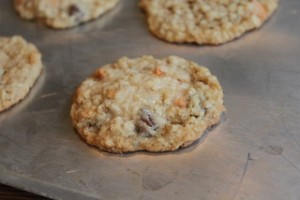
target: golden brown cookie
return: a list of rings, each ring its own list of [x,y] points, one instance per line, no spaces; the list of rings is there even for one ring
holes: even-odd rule
[[[140,5],[146,12],[148,19],[149,28],[153,34],[160,38],[170,42],[175,42],[180,43],[185,42],[190,43],[218,45],[229,41],[240,36],[246,32],[260,27],[271,15],[276,9],[278,5],[278,0],[141,0]]]
[[[42,71],[42,67],[41,54],[33,44],[29,43],[19,36],[12,37],[0,37],[0,111],[4,110],[15,104],[24,98],[28,93],[38,77]]]
[[[190,144],[201,136],[207,128],[217,123],[220,119],[221,114],[225,109],[223,105],[223,94],[222,89],[216,77],[212,75],[208,69],[190,61],[175,56],[171,56],[163,59],[156,59],[150,56],[144,56],[139,58],[131,59],[124,57],[112,64],[106,65],[96,70],[94,74],[83,82],[78,88],[75,95],[71,110],[71,116],[73,124],[82,138],[89,144],[96,146],[100,149],[111,152],[129,152],[143,150],[155,152],[168,151],[172,151]]]
[[[98,17],[115,6],[119,0],[15,0],[15,7],[18,12],[22,18],[29,19],[36,19],[40,20],[50,27],[58,29],[72,27],[85,22],[89,21]]]

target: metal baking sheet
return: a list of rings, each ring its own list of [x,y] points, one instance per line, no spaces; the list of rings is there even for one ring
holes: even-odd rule
[[[260,29],[250,33],[239,39],[221,46],[210,47],[206,46],[169,44],[154,37],[147,29],[145,16],[137,6],[138,0],[122,0],[115,10],[96,20],[76,28],[56,31],[36,23],[21,20],[14,11],[11,0],[0,0],[0,35],[9,36],[18,34],[36,44],[43,54],[45,70],[30,94],[25,100],[12,108],[0,114],[0,182],[55,199],[148,200],[166,199],[233,200],[245,199],[250,200],[295,200],[300,199],[300,61],[300,16],[300,0],[281,0],[278,12]],[[104,153],[82,142],[71,125],[69,114],[71,99],[76,86],[101,65],[112,62],[123,56],[135,57],[143,55],[153,55],[159,58],[170,55],[178,55],[208,67],[218,77],[224,89],[226,110],[221,123],[210,131],[206,138],[190,147],[173,153],[147,153],[143,152],[120,155]]]

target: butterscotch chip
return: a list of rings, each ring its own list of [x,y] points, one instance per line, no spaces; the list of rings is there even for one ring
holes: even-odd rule
[[[160,38],[170,42],[176,42],[180,43],[184,42],[202,44],[211,44],[215,45],[224,43],[240,36],[246,32],[260,27],[272,14],[276,9],[278,5],[278,0],[141,0],[140,5],[146,12],[148,19],[149,28],[153,34]]]
[[[22,18],[31,20],[36,19],[43,22],[47,25],[53,28],[59,29],[72,27],[91,20],[98,17],[115,6],[119,0],[15,0],[15,8],[18,12]]]
[[[15,104],[24,98],[30,90],[33,85],[40,74],[42,70],[41,54],[38,50],[33,44],[29,43],[19,36],[15,36],[13,37],[0,37],[0,111],[4,110]]]
[[[119,153],[143,150],[156,152],[165,151],[172,151],[190,144],[201,136],[207,128],[217,123],[220,119],[221,114],[225,109],[223,105],[223,94],[222,89],[216,77],[212,75],[208,69],[197,64],[175,56],[171,56],[163,59],[156,59],[150,56],[146,56],[138,58],[132,59],[124,57],[114,63],[101,67],[102,71],[105,70],[106,74],[102,80],[93,75],[85,80],[78,88],[75,95],[71,109],[71,116],[73,125],[77,130],[80,135],[87,143],[95,146],[102,150]],[[153,71],[158,68],[165,73],[163,76],[157,76]]]

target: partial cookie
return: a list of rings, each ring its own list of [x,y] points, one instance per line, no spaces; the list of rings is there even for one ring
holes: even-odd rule
[[[119,0],[15,0],[15,7],[21,16],[26,19],[37,19],[43,21],[47,25],[53,28],[59,29],[72,27],[87,21],[94,19],[98,17],[102,14],[111,9],[116,5]]]
[[[221,114],[225,109],[223,105],[223,94],[222,89],[216,77],[212,75],[208,69],[195,63],[175,56],[171,56],[160,60],[149,56],[145,56],[134,59],[130,59],[125,57],[112,64],[106,65],[96,70],[95,74],[83,82],[78,88],[75,95],[71,109],[71,116],[73,124],[81,136],[87,143],[98,147],[99,149],[111,152],[129,152],[143,150],[155,152],[166,151],[172,151],[190,144],[199,138],[203,134],[205,130],[219,121]]]
[[[4,110],[15,104],[24,98],[30,90],[33,85],[40,74],[42,70],[41,54],[33,44],[29,43],[19,36],[12,37],[0,37],[0,111]]]
[[[140,5],[147,13],[149,29],[158,37],[167,41],[180,43],[185,42],[190,43],[218,45],[229,41],[240,36],[246,32],[260,27],[272,14],[276,9],[278,5],[278,0],[141,0]]]

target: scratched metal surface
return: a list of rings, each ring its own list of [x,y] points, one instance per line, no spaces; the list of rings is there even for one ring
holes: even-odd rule
[[[56,199],[83,199],[140,200],[169,199],[180,200],[184,199],[221,200],[243,199],[252,200],[295,200],[300,199],[300,105],[300,43],[299,39],[300,31],[300,0],[281,0],[279,9],[273,18],[262,28],[235,41],[219,47],[200,47],[193,45],[183,45],[169,44],[155,38],[148,32],[143,14],[137,6],[138,0],[123,0],[116,9],[95,21],[73,29],[56,31],[35,23],[21,20],[13,10],[10,0],[0,2],[0,34],[7,36],[18,34],[35,43],[42,52],[45,65],[44,73],[26,99],[14,107],[0,114],[0,182],[16,187]],[[153,154],[143,153],[120,155],[113,155],[101,152],[84,144],[75,133],[71,125],[69,115],[71,97],[75,87],[99,66],[112,62],[122,56],[137,57],[146,54],[162,57],[173,54],[187,58],[209,67],[218,78],[223,86],[227,110],[222,122],[210,132],[204,141],[174,153]]]

